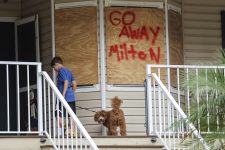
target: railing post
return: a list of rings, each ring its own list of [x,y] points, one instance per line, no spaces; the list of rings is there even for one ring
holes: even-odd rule
[[[147,111],[147,126],[146,124],[147,130],[147,135],[151,135],[151,134],[153,131],[153,126],[152,111],[152,96],[151,81],[150,75],[151,73],[151,67],[148,65],[147,64],[146,71],[147,73],[146,78],[146,82],[147,96],[146,101],[147,107],[146,105]]]
[[[43,116],[42,101],[42,81],[41,70],[42,72],[41,66],[41,62],[39,65],[38,63],[37,70],[37,97],[38,113],[38,126],[39,136],[42,136],[43,134]]]

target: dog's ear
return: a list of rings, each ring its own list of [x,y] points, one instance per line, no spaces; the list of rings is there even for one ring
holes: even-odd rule
[[[94,116],[94,121],[97,121],[98,119],[98,114],[97,112]]]
[[[106,116],[106,111],[104,110],[102,110],[101,113],[105,118]]]

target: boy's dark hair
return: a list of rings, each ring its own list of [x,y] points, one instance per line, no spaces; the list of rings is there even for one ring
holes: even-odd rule
[[[56,63],[61,64],[63,64],[63,60],[59,57],[57,57],[57,56],[53,58],[51,62],[51,67],[53,67]]]

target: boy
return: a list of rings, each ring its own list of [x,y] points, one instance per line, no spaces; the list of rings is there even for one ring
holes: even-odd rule
[[[75,79],[72,74],[68,69],[63,66],[63,60],[59,57],[55,57],[52,59],[51,66],[58,74],[57,75],[57,86],[59,90],[62,94],[63,96],[66,100],[69,105],[74,112],[75,114],[76,112],[75,99],[75,95],[74,93],[77,87],[77,85]],[[60,112],[58,122],[59,120],[59,126],[58,131],[60,137],[62,133],[62,118],[60,117],[64,116],[65,118],[65,109],[63,116]],[[60,101],[59,103],[59,108],[61,108]],[[74,127],[76,126],[73,126],[73,130],[75,131]],[[57,117],[57,114],[56,115]]]

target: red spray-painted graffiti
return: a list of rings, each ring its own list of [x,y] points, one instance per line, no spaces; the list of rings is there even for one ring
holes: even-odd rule
[[[114,54],[116,54],[117,58],[118,61],[127,60],[140,60],[145,61],[147,58],[148,57],[152,60],[153,60],[157,63],[159,63],[160,55],[160,48],[159,46],[156,54],[155,50],[151,47],[149,48],[148,53],[142,50],[136,50],[132,44],[127,47],[127,45],[128,44],[124,43],[120,45],[115,44],[115,45],[110,46],[109,57],[110,57]]]
[[[115,44],[110,46],[109,51],[109,57],[116,56],[118,62],[119,62],[123,60],[129,61],[127,60],[136,60],[145,61],[149,59],[157,63],[157,65],[160,61],[160,47],[155,46],[155,44],[159,35],[160,31],[161,31],[160,26],[146,26],[144,25],[137,28],[132,27],[132,25],[136,20],[136,14],[132,11],[126,11],[122,13],[123,12],[117,11],[112,11],[109,15],[109,20],[112,25],[115,26],[121,25],[122,26],[121,30],[118,35],[119,39],[120,38],[124,37],[132,40],[136,40],[141,41],[139,40],[144,40],[148,42],[150,46],[148,50],[137,50],[133,44],[129,44],[125,43],[121,44]],[[152,46],[156,47],[158,48],[152,48],[154,47]]]
[[[152,32],[152,37],[151,44],[154,45],[159,33],[160,29],[160,28],[158,25],[155,30],[153,27],[146,28],[148,27],[143,26],[137,29],[132,29],[132,27],[130,26],[124,26],[119,34],[119,37],[126,36],[128,38],[130,38],[136,40],[140,40],[145,39],[147,41],[150,39],[151,35]]]

